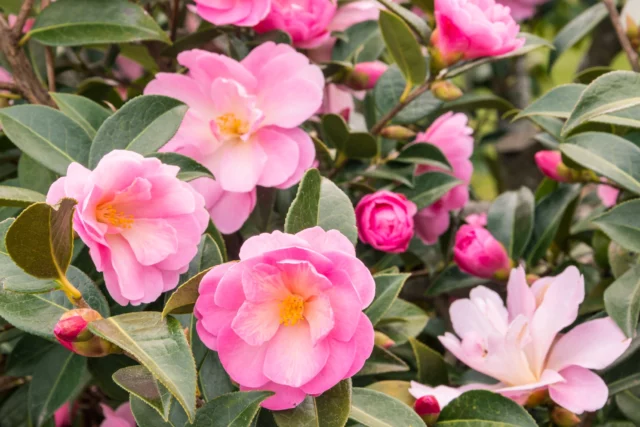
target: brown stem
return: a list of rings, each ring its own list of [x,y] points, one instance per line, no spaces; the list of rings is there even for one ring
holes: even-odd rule
[[[610,18],[616,32],[618,38],[632,68],[636,72],[640,72],[640,65],[638,61],[638,55],[632,46],[622,26],[621,20],[615,4],[615,0],[602,0],[608,10]]]
[[[5,20],[4,17],[0,16],[0,47],[11,67],[14,80],[19,90],[28,101],[34,104],[39,104],[53,106],[54,105],[46,90],[41,84],[36,75],[24,51],[17,44],[17,40],[13,37],[11,29]]]
[[[15,83],[9,82],[0,82],[0,90],[7,90],[12,92],[19,93],[20,91],[18,87]]]
[[[12,36],[13,40],[19,40],[20,36],[21,36],[22,30],[27,20],[31,10],[33,6],[34,0],[24,0],[18,15],[15,23],[12,29]]]
[[[386,125],[390,121],[411,102],[430,89],[431,81],[427,81],[412,92],[402,101],[401,101],[395,106],[376,123],[372,128],[370,132],[374,135],[378,135]]]
[[[172,0],[172,7],[170,25],[170,38],[172,42],[175,41],[177,33],[178,21],[180,9],[180,0]]]

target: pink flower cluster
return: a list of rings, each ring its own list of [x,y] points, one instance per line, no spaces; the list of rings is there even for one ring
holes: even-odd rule
[[[372,302],[375,292],[375,285],[369,270],[355,255],[354,247],[345,236],[334,230],[327,232],[316,226],[293,235],[276,232],[253,237],[246,241],[240,250],[240,260],[215,267],[202,279],[194,312],[199,336],[208,347],[217,352],[226,371],[242,390],[269,390],[277,393],[262,403],[265,408],[277,410],[294,408],[308,395],[317,396],[359,371],[373,350],[374,334],[372,324],[362,310]]]

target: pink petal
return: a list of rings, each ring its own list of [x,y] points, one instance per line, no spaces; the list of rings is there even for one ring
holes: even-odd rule
[[[267,409],[275,411],[291,409],[299,405],[306,398],[306,393],[299,388],[290,387],[278,384],[271,381],[257,389],[246,387],[241,385],[240,389],[241,391],[266,390],[275,392],[276,394],[266,399],[262,402],[261,406]]]
[[[350,369],[356,354],[356,341],[344,342],[329,338],[328,342],[330,347],[330,354],[326,364],[317,376],[301,387],[302,390],[308,394],[317,395],[323,393],[334,386],[348,375],[346,374]]]
[[[312,167],[314,160],[315,162],[316,152],[315,147],[310,137],[306,132],[299,128],[294,128],[292,129],[280,129],[279,132],[286,135],[297,143],[300,154],[295,171],[287,180],[277,186],[280,189],[286,189],[298,183],[308,169]]]
[[[362,369],[366,360],[370,357],[374,346],[374,331],[372,323],[364,313],[360,313],[359,320],[356,331],[353,337],[353,342],[355,342],[356,350],[353,362],[344,378],[350,378]]]
[[[274,233],[265,233],[249,238],[241,247],[239,256],[241,260],[244,260],[255,257],[274,250],[290,247],[303,247],[310,248],[310,245],[304,240],[295,236],[277,231],[272,232]]]
[[[306,229],[296,234],[296,236],[306,241],[315,251],[322,253],[332,251],[337,251],[342,252],[350,256],[356,256],[355,248],[348,238],[336,230],[325,231],[320,227],[316,226],[311,228]]]
[[[283,280],[280,269],[268,264],[258,264],[251,268],[246,268],[243,273],[242,280],[242,284],[244,292],[248,301],[256,303],[275,301],[281,301],[291,294],[287,288]]]
[[[144,94],[147,95],[153,94],[158,95],[162,95],[178,99],[188,105],[196,114],[205,119],[209,114],[213,114],[213,105],[211,99],[202,90],[195,80],[188,76],[172,73],[158,73],[152,81],[145,87]]]
[[[370,271],[359,259],[349,256],[342,252],[333,251],[323,254],[332,261],[335,269],[346,272],[359,296],[362,303],[362,309],[369,307],[375,296],[375,283]]]
[[[178,237],[175,229],[169,225],[166,221],[159,219],[136,219],[131,227],[122,231],[121,235],[127,240],[138,262],[144,265],[153,265],[163,260],[171,254],[175,253],[178,247]]]
[[[549,387],[549,393],[552,400],[558,404],[572,412],[579,414],[598,410],[605,405],[608,397],[608,388],[602,379],[596,374],[584,368],[577,366],[571,366],[559,372],[567,382],[554,384]]]
[[[334,326],[334,315],[330,299],[325,295],[317,295],[304,302],[304,318],[308,321],[310,329],[312,345],[316,345],[318,341],[322,340],[330,333]]]
[[[258,185],[266,187],[272,187],[280,185],[287,181],[294,173],[299,162],[300,154],[300,150],[296,141],[288,137],[286,134],[279,132],[278,128],[260,128],[254,135],[250,143],[259,144],[266,155],[267,159],[261,176],[258,181]]]
[[[222,365],[233,380],[238,383],[250,387],[261,387],[269,381],[263,372],[265,364],[265,355],[270,344],[266,343],[260,346],[252,346],[248,344],[243,340],[229,327],[221,330],[218,340],[218,352]]]
[[[362,309],[361,300],[348,275],[342,271],[334,271],[328,276],[334,286],[325,293],[329,296],[333,310],[335,321],[335,325],[331,335],[334,338],[344,342],[351,341],[360,321],[360,316]]]
[[[280,325],[280,301],[273,301],[257,303],[246,301],[242,305],[233,321],[231,326],[235,333],[248,344],[252,346],[259,346],[268,341],[276,334]]]
[[[258,262],[238,262],[233,265],[224,275],[219,282],[215,292],[215,303],[219,306],[237,311],[246,299],[243,288],[242,280],[245,269],[253,267]]]
[[[265,164],[267,163],[267,156],[261,146],[257,144],[248,142],[244,143],[229,143],[225,144],[216,152],[216,156],[210,167],[213,174],[223,190],[237,192],[248,192],[253,190],[257,184],[259,178],[263,172]]]
[[[326,291],[332,287],[332,283],[323,275],[319,274],[313,265],[309,261],[288,260],[284,260],[277,263],[281,273],[283,282],[292,294],[300,296],[306,300],[312,297],[320,294]]]
[[[509,320],[512,321],[519,315],[524,315],[527,319],[531,319],[536,309],[536,303],[535,298],[529,287],[526,278],[525,272],[523,267],[519,267],[511,271],[507,287],[507,306],[509,314]]]
[[[435,209],[431,206],[419,211],[414,219],[416,233],[418,236],[425,244],[430,245],[435,244],[440,236],[449,228],[450,220],[449,212],[441,209]]]

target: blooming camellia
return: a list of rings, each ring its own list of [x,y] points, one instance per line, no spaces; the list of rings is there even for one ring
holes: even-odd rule
[[[375,292],[375,285],[369,270],[355,255],[355,249],[346,237],[334,229],[328,232],[316,227],[293,235],[276,232],[252,237],[245,242],[240,251],[240,260],[215,267],[202,279],[194,312],[199,336],[208,347],[218,352],[222,365],[241,390],[269,390],[277,393],[262,403],[265,408],[277,410],[294,408],[308,395],[319,395],[360,370],[373,349],[374,335],[372,324],[362,310],[372,302]]]
[[[535,13],[536,7],[549,1],[550,0],[496,0],[500,3],[510,8],[511,16],[517,21],[525,20],[532,17]]]
[[[93,172],[78,163],[69,164],[66,177],[59,178],[49,189],[47,203],[56,204],[65,196],[79,201],[73,219],[73,229],[89,248],[91,257],[98,271],[103,272],[107,289],[115,301],[122,305],[154,302],[163,292],[176,288],[180,274],[186,271],[189,263],[196,253],[201,236],[208,224],[208,215],[204,207],[204,200],[191,186],[177,178],[179,167],[167,165],[154,158],[145,158],[140,154],[129,151],[115,150],[103,157]]]
[[[450,221],[449,211],[463,208],[469,197],[468,185],[473,171],[473,164],[469,160],[473,152],[474,141],[472,136],[473,130],[467,126],[467,117],[460,113],[456,114],[449,112],[436,119],[426,132],[417,135],[414,143],[429,143],[438,147],[446,157],[452,167],[452,174],[464,183],[455,187],[433,204],[419,211],[415,219],[416,233],[426,244],[433,244],[448,229]],[[441,169],[431,166],[419,166],[417,170],[418,174],[430,171],[442,171]]]
[[[465,391],[472,389],[489,389],[523,404],[534,391],[547,390],[551,399],[557,404],[577,414],[587,411],[596,411],[604,406],[608,397],[608,385],[590,369],[604,369],[619,357],[630,345],[630,341],[610,317],[586,321],[564,334],[559,333],[577,319],[579,306],[585,297],[584,281],[577,268],[571,266],[558,276],[541,278],[528,287],[523,267],[512,270],[507,289],[507,307],[497,293],[483,286],[475,287],[468,298],[455,301],[449,309],[454,331],[458,337],[448,332],[440,338],[441,343],[455,356],[471,368],[499,381],[494,385],[470,384],[458,389],[444,386],[430,387],[413,382],[410,391],[415,397],[434,395],[442,407]]]
[[[202,18],[218,26],[226,25],[247,26],[253,26],[257,24],[266,17],[271,8],[271,0],[195,0],[197,14]]]
[[[517,38],[519,27],[510,14],[510,9],[492,0],[435,0],[435,17],[437,30],[434,34],[432,40],[442,57],[445,63],[449,64],[460,59],[473,59],[482,57],[502,55],[515,50],[524,45],[525,40]]]
[[[499,278],[506,279],[512,264],[506,251],[503,245],[493,237],[489,231],[484,228],[470,225],[463,225],[457,232],[455,237],[454,256],[454,260],[461,270],[468,273],[479,277],[490,278],[494,277]]]

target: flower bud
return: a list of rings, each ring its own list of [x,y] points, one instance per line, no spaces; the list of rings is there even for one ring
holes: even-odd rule
[[[548,400],[549,395],[547,389],[540,389],[531,393],[528,398],[524,406],[528,408],[533,408],[539,406],[543,404]],[[531,286],[531,282],[527,282],[530,284]]]
[[[107,341],[93,334],[87,327],[90,322],[103,318],[96,310],[82,308],[71,310],[62,315],[54,329],[54,334],[59,342],[68,349],[76,353],[86,357],[103,357],[118,350],[117,348]]]
[[[386,138],[396,140],[408,140],[412,139],[417,135],[414,131],[405,127],[396,125],[386,126],[381,132],[381,135]]]
[[[444,80],[442,81],[438,81],[432,84],[431,89],[432,92],[435,97],[443,101],[453,101],[461,97],[463,93],[456,85],[449,81]]]
[[[441,409],[439,404],[435,396],[431,395],[427,395],[421,397],[417,399],[414,405],[414,409],[419,416],[423,419],[428,426],[434,425],[438,419]]]
[[[579,417],[575,414],[564,408],[558,406],[554,408],[551,414],[551,419],[557,426],[562,427],[572,427],[578,425],[581,421]]]
[[[512,266],[512,262],[509,257],[503,245],[492,236],[490,232],[481,227],[474,227],[470,225],[463,225],[458,231],[455,238],[454,255],[454,259],[461,270],[475,276],[486,278],[506,279]]]
[[[379,346],[385,349],[388,349],[394,345],[395,345],[395,342],[389,337],[385,334],[381,332],[377,331],[375,331],[374,339],[375,339],[374,343]]]
[[[345,82],[348,87],[355,90],[366,90],[374,88],[375,85],[384,72],[388,69],[388,65],[380,61],[374,61],[372,62],[364,62],[356,64]]]
[[[558,151],[545,150],[535,153],[535,160],[538,167],[543,174],[549,178],[559,182],[573,182],[579,179],[580,175],[579,171],[570,168],[563,163],[562,162],[562,154]]]

